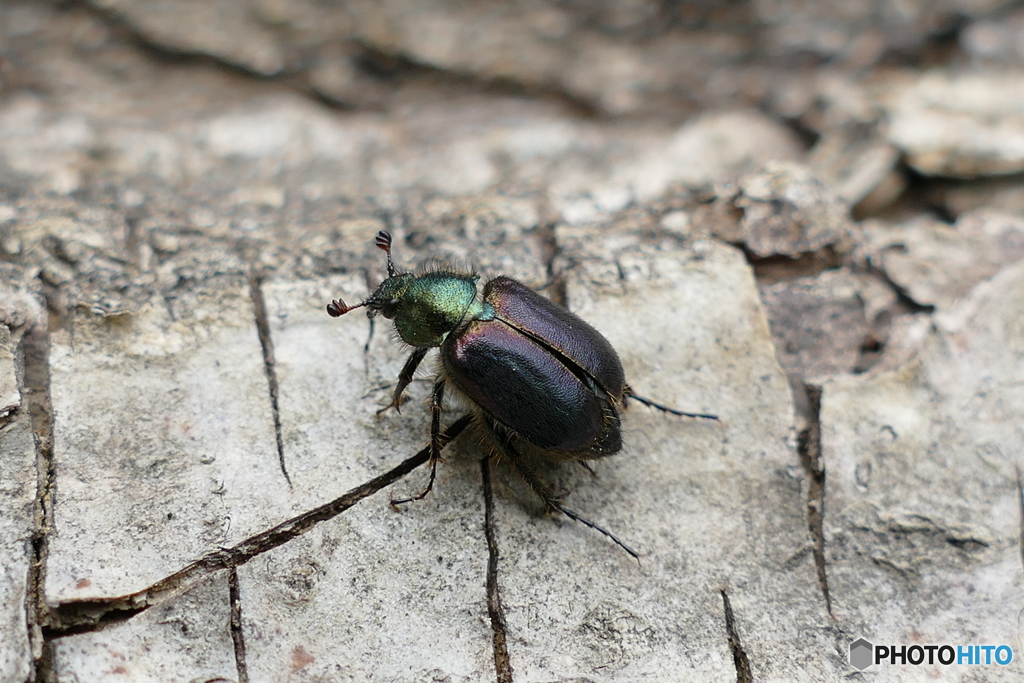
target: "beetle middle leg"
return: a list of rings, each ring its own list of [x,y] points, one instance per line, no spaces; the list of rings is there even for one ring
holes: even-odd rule
[[[549,511],[558,511],[573,520],[583,524],[606,536],[639,562],[639,554],[611,532],[571,510],[563,506],[560,499],[525,460],[512,443],[509,437],[501,433],[501,429],[489,419],[484,419],[483,422],[500,454],[511,462],[519,474],[531,489],[545,504]]]
[[[443,444],[443,437],[440,427],[441,411],[445,388],[445,380],[441,377],[435,383],[432,395],[431,408],[431,431],[428,463],[430,467],[430,473],[427,486],[420,494],[408,498],[391,501],[392,508],[407,503],[424,499],[431,491],[435,481],[437,465],[441,459],[440,454]]]
[[[403,392],[413,380],[416,369],[430,349],[428,346],[421,348],[416,348],[407,360],[399,375],[397,385],[391,403],[377,411],[378,417],[389,409],[393,408],[400,413],[400,401]]]

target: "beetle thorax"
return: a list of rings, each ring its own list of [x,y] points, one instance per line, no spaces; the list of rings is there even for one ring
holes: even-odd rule
[[[396,329],[404,342],[417,347],[428,347],[439,346],[448,334],[458,327],[467,315],[475,316],[483,312],[477,300],[477,286],[478,276],[440,271],[435,271],[418,276],[411,280],[395,300],[393,315],[385,315],[394,319]]]

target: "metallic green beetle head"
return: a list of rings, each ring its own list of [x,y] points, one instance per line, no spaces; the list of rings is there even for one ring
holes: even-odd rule
[[[335,318],[357,308],[366,306],[368,317],[372,318],[379,314],[395,322],[396,329],[404,342],[417,347],[438,347],[448,334],[458,326],[468,314],[475,318],[485,313],[484,306],[476,301],[478,276],[437,270],[420,275],[397,272],[392,261],[391,248],[392,239],[389,233],[380,230],[374,243],[387,254],[388,277],[368,299],[349,307],[340,299],[332,301],[327,307],[327,312]]]

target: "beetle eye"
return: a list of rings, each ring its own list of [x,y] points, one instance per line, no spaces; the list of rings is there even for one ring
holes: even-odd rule
[[[397,299],[391,299],[384,302],[380,307],[380,311],[383,316],[388,319],[393,319],[397,311],[399,300]]]

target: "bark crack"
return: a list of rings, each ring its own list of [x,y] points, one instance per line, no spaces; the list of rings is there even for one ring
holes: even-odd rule
[[[922,304],[913,299],[907,289],[896,282],[881,267],[869,262],[866,269],[868,273],[875,275],[883,281],[896,295],[898,304],[902,305],[909,313],[934,313],[935,309],[935,305],[931,304]]]
[[[290,488],[292,483],[286,467],[279,403],[279,386],[277,377],[273,346],[262,288],[262,281],[253,275],[249,280],[250,294],[254,307],[256,324],[263,355],[265,373],[268,381],[277,450],[280,469]]]
[[[249,683],[246,660],[246,651],[242,626],[242,610],[237,569],[236,567],[231,567],[228,578],[230,601],[230,630],[232,638],[238,679],[238,683]]]
[[[551,300],[563,307],[568,309],[568,292],[564,269],[556,269],[556,260],[560,254],[561,248],[557,241],[555,229],[556,219],[552,217],[542,222],[538,227],[537,234],[540,241],[545,265],[547,281],[545,286],[550,292]],[[554,210],[545,206],[546,212],[550,214]]]
[[[809,528],[813,541],[813,552],[819,587],[823,595],[829,616],[833,617],[831,598],[827,579],[823,523],[825,511],[825,470],[821,458],[821,438],[820,427],[821,387],[804,384],[809,404],[809,425],[798,435],[798,448],[802,464],[808,475],[809,483],[807,498],[807,507]]]
[[[481,466],[485,507],[485,533],[488,549],[488,561],[486,583],[487,604],[493,635],[494,660],[497,680],[498,683],[513,683],[513,671],[507,646],[507,627],[498,584],[498,568],[499,552],[494,524],[494,501],[490,468],[490,458],[486,457],[480,460]]]
[[[752,672],[748,658],[742,647],[736,625],[733,610],[726,589],[721,589],[720,593],[723,600],[725,622],[729,646],[732,653],[737,673],[737,683],[752,683],[753,679]]]
[[[1019,549],[1021,554],[1022,566],[1024,566],[1024,477],[1018,467],[1016,474],[1016,481],[1020,514]]]
[[[327,107],[344,111],[370,106],[379,106],[378,98],[350,100],[315,87],[309,81],[303,64],[291,60],[279,70],[272,72],[263,71],[244,60],[235,61],[220,53],[177,46],[151,35],[124,13],[93,0],[77,0],[66,3],[72,7],[79,7],[101,20],[126,43],[152,58],[166,62],[208,65],[260,81],[281,83]],[[372,83],[386,84],[400,78],[410,81],[439,81],[502,95],[528,93],[560,102],[578,116],[590,118],[600,115],[600,108],[588,98],[553,85],[526,84],[511,78],[451,70],[413,59],[399,51],[389,51],[357,37],[351,37],[346,41],[356,49],[349,59],[358,72]]]
[[[49,611],[47,635],[53,637],[101,630],[183,593],[216,571],[238,567],[258,556],[302,535],[321,523],[333,518],[384,488],[393,484],[428,461],[430,450],[429,445],[390,470],[356,487],[334,500],[281,523],[228,548],[219,549],[206,554],[177,572],[138,592],[123,597],[61,603]],[[473,420],[473,415],[466,415],[453,422],[442,434],[442,448],[463,431]]]
[[[53,451],[52,410],[50,391],[50,377],[49,358],[50,342],[48,329],[42,324],[26,332],[21,343],[22,352],[24,397],[33,431],[36,447],[37,484],[34,518],[34,530],[31,541],[32,555],[29,571],[26,607],[30,643],[36,680],[50,680],[52,676],[52,652],[47,642],[44,630],[52,618],[45,599],[45,581],[49,534],[53,524],[53,503],[56,479]]]
[[[151,58],[171,63],[208,65],[252,78],[268,81],[276,80],[278,75],[259,72],[243,62],[235,62],[218,55],[202,51],[178,47],[152,38],[126,15],[116,9],[105,7],[100,3],[93,0],[75,0],[65,4],[69,8],[78,8],[104,22],[117,38],[129,46],[137,49],[143,54]]]

